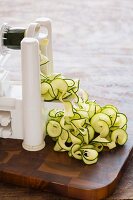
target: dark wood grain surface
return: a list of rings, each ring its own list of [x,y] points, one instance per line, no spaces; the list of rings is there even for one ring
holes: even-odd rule
[[[59,194],[63,196],[72,197],[79,199],[89,200],[99,200],[109,196],[114,190],[123,174],[123,172],[127,166],[128,162],[132,152],[132,144],[129,140],[124,147],[119,147],[111,151],[102,152],[99,156],[98,162],[96,164],[89,166],[78,160],[69,157],[66,152],[53,152],[54,142],[48,137],[46,137],[46,147],[42,150],[37,152],[33,152],[25,151],[22,147],[22,140],[4,139],[0,139],[0,181],[27,187],[38,189],[38,190],[49,191]]]
[[[133,19],[133,4],[132,0],[92,0],[94,1],[88,0],[83,1],[79,0],[69,0],[65,1],[59,0],[39,1],[29,0],[16,0],[12,1],[8,0],[4,1],[0,0],[0,23],[7,22],[13,25],[26,25],[38,17],[43,16],[50,17],[53,21],[53,43],[54,57],[55,71],[64,73],[67,76],[81,79],[81,86],[89,92],[91,98],[96,100],[102,104],[112,103],[118,107],[123,112],[127,114],[129,120],[128,125],[128,130],[131,134],[131,139],[133,142],[132,126],[133,128],[133,104],[132,106],[133,95],[133,33],[132,23]],[[26,200],[33,199],[39,200],[44,199],[48,200],[53,199],[59,199],[66,200],[67,198],[62,197],[59,195],[18,187],[1,183],[0,186],[0,199],[14,200],[18,199],[22,199]],[[109,199],[133,199],[133,159],[131,159],[125,172],[113,195],[110,196]],[[7,68],[11,70],[13,78],[20,74],[20,69],[15,67],[11,68],[12,64]]]

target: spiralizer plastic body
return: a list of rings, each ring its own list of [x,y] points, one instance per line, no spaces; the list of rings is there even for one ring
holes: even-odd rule
[[[22,145],[24,149],[31,151],[37,151],[43,149],[45,145],[45,132],[44,128],[46,123],[44,115],[45,115],[45,103],[43,103],[41,99],[40,84],[40,57],[44,57],[46,56],[49,58],[50,62],[42,67],[43,73],[48,74],[54,73],[53,72],[52,41],[51,42],[52,32],[51,27],[51,23],[50,19],[46,18],[39,18],[33,23],[29,24],[28,29],[22,28],[13,28],[6,24],[3,24],[0,31],[0,137],[2,138],[23,139]],[[17,81],[10,81],[10,73],[3,68],[5,64],[12,55],[12,52],[8,51],[12,48],[12,51],[20,49],[21,53],[20,61],[21,65],[21,70],[22,80]],[[45,33],[40,31],[40,27],[47,29],[47,33]]]

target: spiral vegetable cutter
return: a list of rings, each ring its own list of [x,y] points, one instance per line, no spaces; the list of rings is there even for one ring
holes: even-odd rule
[[[0,31],[0,137],[3,138],[21,139],[23,140],[22,144],[23,148],[29,151],[37,151],[43,149],[45,145],[44,139],[45,137],[45,122],[46,124],[45,116],[46,114],[44,104],[41,99],[40,84],[40,54],[49,58],[50,62],[45,65],[44,68],[45,74],[51,74],[53,71],[52,43],[51,19],[46,18],[38,18],[35,22],[30,24],[27,28],[11,27],[7,24],[2,24]],[[15,82],[10,80],[10,73],[3,68],[5,64],[12,55],[10,52],[20,49],[21,53],[20,59],[21,61],[22,82]]]

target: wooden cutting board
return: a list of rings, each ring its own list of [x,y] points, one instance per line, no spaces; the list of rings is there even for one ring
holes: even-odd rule
[[[38,152],[31,152],[25,151],[22,147],[22,140],[4,139],[0,139],[0,181],[4,181],[12,184],[16,184],[22,186],[36,188],[38,189],[51,191],[66,196],[80,199],[93,200],[102,199],[110,195],[114,190],[116,186],[122,175],[123,171],[126,166],[127,162],[132,151],[132,142],[128,141],[125,146],[115,149],[109,152],[104,152],[100,154],[98,162],[96,164],[89,166],[84,164],[83,162],[67,156],[67,153],[55,152],[52,150],[54,143],[48,138],[46,138],[46,147],[42,150]]]

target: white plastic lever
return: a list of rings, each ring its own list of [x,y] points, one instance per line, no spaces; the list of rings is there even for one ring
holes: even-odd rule
[[[25,37],[29,37],[36,38],[38,36],[40,28],[40,25],[37,23],[31,23],[28,27],[25,34]]]
[[[39,55],[39,44],[37,39],[33,38],[26,38],[26,37],[22,40],[21,44],[21,48],[22,76],[22,101],[23,115],[23,119],[24,135],[23,148],[29,151],[37,151],[43,149],[45,145],[44,138],[44,136],[42,128],[42,105],[41,101],[40,84],[40,69],[39,62],[40,64]]]

